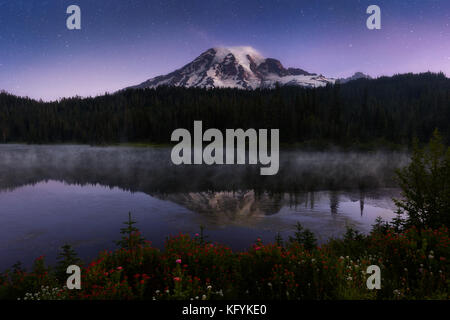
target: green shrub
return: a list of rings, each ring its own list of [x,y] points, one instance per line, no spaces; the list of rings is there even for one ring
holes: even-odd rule
[[[395,202],[401,212],[407,215],[406,226],[415,226],[421,228],[431,227],[432,228],[438,228],[442,225],[450,226],[450,148],[446,149],[437,130],[436,130],[427,147],[419,148],[417,141],[414,144],[414,148],[410,164],[406,167],[397,171],[397,176],[402,192],[403,199],[397,199]]]

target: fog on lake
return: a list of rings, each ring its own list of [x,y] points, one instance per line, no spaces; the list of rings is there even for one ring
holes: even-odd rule
[[[193,234],[199,231],[201,225],[205,226],[208,239],[230,245],[234,249],[241,250],[247,248],[259,237],[271,243],[279,232],[284,239],[293,234],[297,222],[312,230],[321,243],[332,237],[341,237],[347,225],[367,233],[378,216],[388,221],[394,216],[395,206],[391,198],[401,197],[395,182],[395,169],[409,164],[409,154],[402,152],[346,152],[340,151],[314,152],[292,149],[280,151],[280,170],[276,176],[261,176],[257,165],[174,165],[170,160],[170,149],[161,147],[134,148],[130,147],[93,147],[81,145],[0,145],[0,269],[5,269],[19,260],[28,265],[38,256],[45,254],[50,263],[54,262],[59,247],[66,243],[71,243],[81,257],[87,260],[93,257],[101,250],[115,248],[113,241],[120,237],[119,231],[130,210],[144,236],[156,246],[162,247],[166,236],[180,232]]]

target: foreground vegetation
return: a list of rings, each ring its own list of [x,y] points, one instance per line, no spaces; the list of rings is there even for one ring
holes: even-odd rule
[[[371,299],[450,299],[449,282],[450,237],[447,228],[418,230],[414,227],[398,233],[393,226],[378,223],[370,235],[365,236],[349,229],[343,239],[331,241],[317,248],[310,233],[299,226],[297,234],[285,243],[278,237],[275,244],[265,244],[259,239],[245,252],[235,252],[223,245],[207,242],[200,233],[192,236],[182,234],[168,238],[164,250],[160,251],[144,240],[130,221],[121,242],[121,248],[113,252],[102,251],[97,259],[82,267],[82,290],[69,290],[64,286],[66,279],[65,268],[74,263],[80,264],[69,246],[64,248],[59,265],[54,270],[45,265],[43,256],[36,259],[31,272],[25,272],[18,266],[0,276],[0,299],[42,300],[47,299],[145,299],[160,300],[183,299]],[[366,286],[366,267],[376,264],[381,268],[381,290],[368,290]]]

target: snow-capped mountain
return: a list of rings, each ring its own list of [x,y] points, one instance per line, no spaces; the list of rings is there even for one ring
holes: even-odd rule
[[[329,83],[334,83],[336,79],[328,78],[296,68],[284,68],[280,61],[270,58],[265,58],[252,47],[230,47],[228,48],[212,48],[204,52],[194,60],[183,67],[166,75],[158,76],[130,88],[154,88],[162,85],[190,87],[215,88],[222,87],[248,89],[265,88],[271,88],[277,85],[289,85],[309,87],[315,87],[324,86]]]
[[[373,78],[369,75],[365,74],[361,72],[355,72],[354,75],[351,76],[346,78],[341,78],[335,81],[341,83],[345,83],[351,81],[359,79],[371,79]]]

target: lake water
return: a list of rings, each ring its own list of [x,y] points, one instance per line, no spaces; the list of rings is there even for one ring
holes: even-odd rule
[[[280,153],[280,172],[274,176],[260,176],[258,166],[235,165],[213,166],[174,166],[170,160],[170,148],[93,147],[78,145],[44,146],[12,145],[0,145],[0,271],[20,260],[28,267],[36,257],[44,254],[50,263],[54,263],[59,247],[69,242],[83,259],[89,260],[101,250],[115,248],[113,241],[120,238],[119,230],[130,211],[145,237],[158,247],[162,247],[166,237],[180,232],[193,234],[199,231],[201,225],[205,226],[208,239],[230,245],[234,249],[241,250],[247,248],[259,237],[271,243],[279,231],[284,239],[293,234],[297,222],[312,230],[320,242],[342,235],[347,225],[367,233],[378,216],[388,221],[394,216],[395,206],[391,198],[401,197],[394,180],[394,170],[409,163],[408,154],[400,152],[376,152],[366,153],[331,151],[325,152],[310,152],[298,150],[285,150]]]

